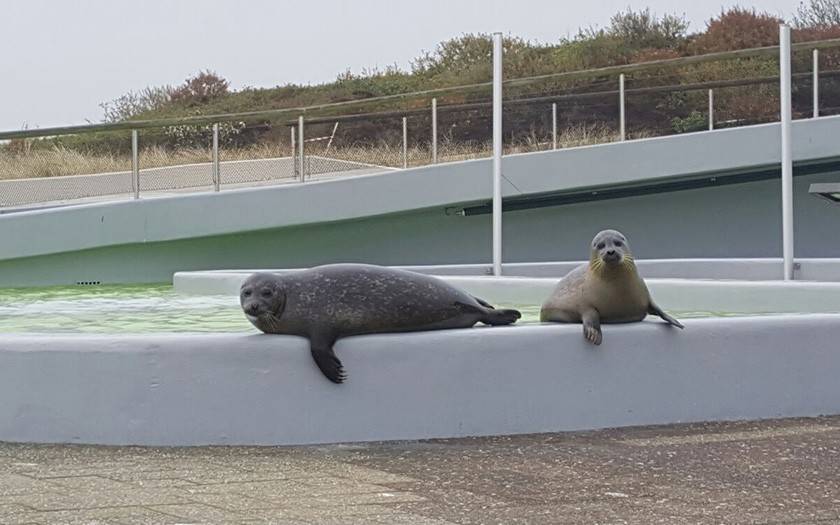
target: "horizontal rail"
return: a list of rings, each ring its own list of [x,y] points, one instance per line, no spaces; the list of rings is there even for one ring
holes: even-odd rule
[[[177,117],[149,120],[138,120],[10,131],[0,131],[0,140],[6,140],[86,133],[125,131],[164,127],[195,125],[209,125],[215,123],[260,119],[274,120],[312,114],[332,120],[337,117],[328,118],[324,113],[345,108],[361,108],[369,104],[408,99],[417,99],[453,93],[474,91],[493,87],[491,81],[466,85],[448,87],[355,100],[300,107],[202,116]],[[516,87],[544,81],[563,81],[602,76],[632,73],[654,69],[698,64],[728,59],[743,59],[778,54],[778,46],[730,51],[625,65],[621,65],[508,80],[504,81],[505,87]],[[792,46],[793,51],[799,51],[840,47],[840,38],[820,41],[799,43]]]
[[[682,84],[671,84],[663,86],[651,86],[626,89],[624,93],[629,94],[679,92],[736,87],[742,87],[754,85],[779,83],[779,76],[755,77],[745,79],[738,79]],[[307,124],[313,124],[340,122],[374,118],[399,118],[404,116],[423,115],[430,113],[428,108],[420,108],[371,113],[360,113],[328,117],[319,117],[308,119]],[[504,105],[508,107],[546,102],[583,100],[602,97],[613,96],[619,93],[617,89],[580,93],[570,93],[506,100]],[[459,104],[437,105],[441,109],[455,109],[461,111],[488,108],[492,106],[492,102],[488,100]],[[821,78],[840,76],[840,70],[833,70],[820,72]],[[792,74],[793,79],[811,79],[811,72]]]

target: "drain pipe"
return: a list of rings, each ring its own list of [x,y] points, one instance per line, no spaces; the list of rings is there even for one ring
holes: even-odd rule
[[[794,267],[793,214],[793,192],[792,169],[791,140],[791,103],[791,53],[790,28],[785,24],[780,24],[780,87],[781,109],[781,171],[782,193],[782,219],[784,276],[784,280],[792,280]]]
[[[493,275],[502,276],[502,210],[501,177],[502,135],[502,60],[503,56],[502,33],[497,31],[493,36],[493,188],[492,211],[493,239]]]

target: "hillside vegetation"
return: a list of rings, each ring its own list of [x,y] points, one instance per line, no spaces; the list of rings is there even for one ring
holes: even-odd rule
[[[250,112],[370,100],[364,107],[333,108],[307,113],[307,117],[333,117],[343,114],[365,114],[356,119],[345,119],[336,135],[333,123],[307,126],[307,136],[335,135],[329,142],[333,149],[370,149],[381,145],[395,152],[393,161],[374,162],[397,166],[401,139],[400,115],[412,115],[409,148],[429,150],[430,96],[409,95],[429,90],[491,82],[492,39],[488,34],[463,34],[419,55],[406,72],[395,67],[340,73],[334,82],[310,86],[292,85],[232,90],[228,80],[212,70],[201,71],[178,86],[147,87],[102,104],[105,123]],[[607,27],[581,29],[576,36],[541,45],[510,34],[504,40],[504,76],[509,80],[766,46],[778,45],[780,17],[735,6],[708,20],[701,31],[690,33],[687,22],[680,16],[628,10],[615,14]],[[778,58],[772,55],[645,70],[628,75],[627,119],[630,136],[660,135],[704,129],[707,125],[707,84],[754,79],[754,84],[715,88],[714,101],[717,127],[778,120]],[[587,137],[594,128],[601,139],[618,128],[617,74],[607,74],[597,77],[536,81],[505,90],[505,145],[544,147],[551,132],[551,102],[558,103],[559,130],[580,130]],[[490,90],[485,88],[438,94],[440,144],[484,148],[490,137]],[[37,140],[15,140],[0,149],[6,155],[37,149],[80,152],[85,155],[125,157],[131,150],[125,134],[94,133]],[[222,124],[220,141],[224,150],[270,147],[289,151],[289,120],[250,119]],[[840,0],[812,0],[802,4],[791,22],[793,43],[840,38]],[[191,148],[206,151],[211,137],[210,126],[179,126],[142,130],[142,146],[171,151]],[[820,51],[822,114],[840,111],[840,48]],[[810,81],[811,52],[794,54],[793,73],[804,73],[794,79],[794,111],[801,116],[811,111]],[[23,170],[15,166],[14,173],[36,172],[59,173],[58,169]],[[376,97],[406,95],[383,101]]]
[[[492,44],[490,34],[467,34],[439,44],[434,51],[424,53],[413,61],[410,72],[393,67],[363,71],[360,75],[347,71],[339,74],[334,82],[312,86],[288,85],[271,88],[247,88],[237,91],[230,90],[228,81],[213,71],[203,71],[176,87],[164,86],[128,93],[117,99],[102,104],[106,121],[233,113],[306,106],[409,93],[450,86],[489,82],[492,78]],[[583,29],[573,38],[560,40],[555,44],[536,44],[514,35],[504,38],[505,78],[520,78],[724,51],[778,45],[779,24],[784,20],[768,14],[736,7],[723,12],[707,22],[705,30],[688,34],[688,25],[683,18],[673,15],[657,16],[646,10],[640,12],[626,11],[614,15],[609,26],[602,29]],[[745,67],[758,73],[766,73],[775,66],[775,58],[761,60],[733,61],[680,71],[669,71],[670,80],[694,80],[702,76],[706,79],[744,77]],[[840,25],[816,18],[813,10],[803,6],[793,24],[792,38],[795,43],[840,37]],[[562,87],[582,90],[598,81],[583,80]],[[834,69],[837,56],[826,55],[825,68]],[[801,57],[805,71],[809,68],[808,57]],[[462,97],[444,101],[461,102]],[[826,1],[816,0],[818,6]]]

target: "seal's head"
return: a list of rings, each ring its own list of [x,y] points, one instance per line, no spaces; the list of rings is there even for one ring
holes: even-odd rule
[[[269,332],[278,324],[286,303],[285,287],[277,275],[266,273],[255,273],[244,282],[240,290],[240,304],[248,320],[262,331]]]
[[[602,271],[606,269],[624,267],[634,267],[634,261],[626,239],[623,234],[615,230],[603,230],[596,235],[591,243],[590,256],[590,265],[594,271]]]

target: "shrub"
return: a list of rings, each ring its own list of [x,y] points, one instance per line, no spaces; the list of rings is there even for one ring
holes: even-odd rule
[[[840,1],[836,0],[809,0],[807,5],[802,1],[792,22],[793,27],[798,29],[809,28],[825,29],[840,25]]]
[[[153,111],[166,105],[170,102],[174,89],[169,85],[160,87],[146,88],[136,93],[131,91],[112,101],[99,104],[104,112],[104,122],[117,122],[129,120],[149,111]]]
[[[168,147],[203,148],[210,148],[212,145],[213,129],[213,125],[184,125],[180,126],[174,126],[166,128],[166,135],[168,139]],[[219,124],[219,147],[232,147],[237,145],[240,132],[245,123],[238,123],[224,122]]]
[[[746,9],[739,7],[734,7],[720,14],[720,16],[709,21],[705,32],[696,36],[689,46],[689,51],[693,54],[703,54],[742,49],[777,45],[779,40],[779,24],[783,23],[783,19],[764,13],[758,13],[753,9]]]
[[[210,70],[205,70],[200,72],[196,75],[187,79],[184,84],[174,90],[171,94],[170,99],[173,104],[181,105],[187,107],[191,107],[199,105],[204,105],[215,99],[228,94],[229,82]]]
[[[708,115],[702,113],[697,111],[692,111],[687,117],[674,117],[671,122],[675,132],[682,133],[698,131],[703,130],[708,128]]]

